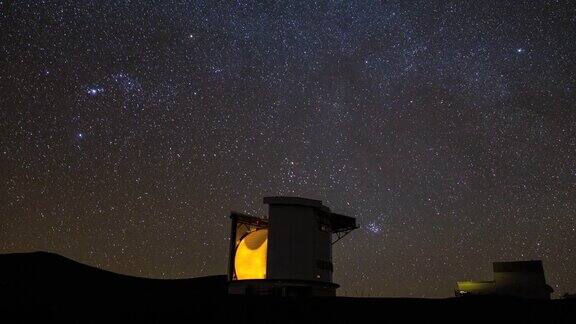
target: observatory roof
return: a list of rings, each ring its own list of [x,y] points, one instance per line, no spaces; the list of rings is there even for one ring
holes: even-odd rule
[[[530,261],[524,261],[502,262],[493,262],[493,268],[494,272],[507,272],[530,273],[544,273],[542,261],[538,260],[532,260]]]
[[[263,200],[264,204],[275,205],[296,205],[300,206],[311,207],[323,210],[328,212],[331,210],[322,204],[322,201],[318,200],[303,198],[299,197],[279,196],[274,196],[272,197],[264,197]]]
[[[264,197],[263,202],[270,205],[288,205],[309,207],[317,209],[329,222],[333,233],[344,232],[348,232],[359,227],[356,224],[356,218],[336,213],[332,213],[328,207],[323,205],[321,200],[317,200],[297,197],[277,196],[271,197]]]

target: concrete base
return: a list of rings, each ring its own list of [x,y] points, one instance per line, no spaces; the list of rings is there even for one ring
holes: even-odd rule
[[[236,280],[228,282],[228,293],[236,295],[276,296],[306,297],[317,296],[336,296],[336,289],[340,286],[334,283],[314,281],[290,280],[268,279],[263,279],[261,280]]]

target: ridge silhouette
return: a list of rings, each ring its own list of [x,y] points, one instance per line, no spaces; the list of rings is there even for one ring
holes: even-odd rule
[[[33,252],[0,255],[0,323],[7,323],[91,323],[114,322],[163,323],[167,322],[248,323],[359,323],[367,322],[420,323],[576,323],[576,299],[546,300],[531,300],[516,298],[490,296],[438,299],[400,298],[363,298],[341,297],[288,298],[276,297],[232,296],[226,294],[226,276],[214,276],[186,279],[169,280],[140,278],[119,274],[85,265],[53,253]]]

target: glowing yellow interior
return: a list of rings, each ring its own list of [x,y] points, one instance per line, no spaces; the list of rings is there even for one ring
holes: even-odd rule
[[[234,263],[236,276],[238,280],[253,279],[266,279],[267,247],[268,229],[261,229],[252,232],[245,236],[240,242],[236,251]]]

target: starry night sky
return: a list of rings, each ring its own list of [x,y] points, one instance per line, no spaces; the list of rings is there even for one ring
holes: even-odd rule
[[[263,195],[292,195],[323,200],[334,211],[357,217],[361,227],[334,246],[335,282],[342,284],[341,295],[450,297],[457,279],[492,279],[491,261],[543,259],[548,282],[558,295],[576,290],[576,6],[570,1],[420,1],[384,2],[346,1],[258,4],[241,1],[0,1],[0,249],[1,253],[40,250],[59,253],[85,263],[125,274],[161,278],[179,278],[226,273],[230,210],[264,216]]]

